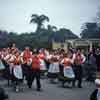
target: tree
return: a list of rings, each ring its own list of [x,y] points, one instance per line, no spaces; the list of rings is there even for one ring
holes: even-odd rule
[[[60,29],[53,34],[52,33],[52,38],[51,36],[52,40],[54,40],[59,42],[63,42],[67,39],[74,39],[78,38],[78,36],[74,34],[71,30],[64,28],[62,28]]]
[[[31,18],[30,23],[32,23],[37,25],[36,33],[39,33],[44,26],[44,22],[46,21],[49,22],[49,18],[47,16],[43,15],[32,14]]]
[[[7,46],[8,38],[8,32],[4,30],[0,30],[0,47],[6,47]]]
[[[81,38],[100,38],[100,28],[96,22],[92,23],[93,22],[89,22],[85,23],[82,27],[82,32],[80,34]]]
[[[87,22],[82,25],[82,30],[80,34],[81,38],[100,38],[100,6],[98,9],[97,15],[94,19],[93,21],[95,22]]]
[[[96,23],[100,25],[100,6],[98,9],[97,16],[93,19],[95,19]]]
[[[57,31],[57,27],[55,26],[49,25],[48,24],[47,29],[49,32],[53,32]]]

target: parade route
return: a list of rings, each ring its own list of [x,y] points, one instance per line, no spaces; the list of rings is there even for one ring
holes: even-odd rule
[[[94,87],[95,87],[93,83],[91,83],[83,82],[83,88],[62,88],[58,85],[60,84],[51,84],[47,81],[49,80],[41,80],[42,86],[42,91],[38,92],[36,91],[35,82],[34,83],[32,89],[28,89],[26,85],[24,87],[24,92],[15,93],[10,86],[9,89],[6,85],[5,80],[4,82],[0,82],[1,86],[4,87],[9,96],[9,100],[89,100],[89,97],[91,93],[94,89]]]

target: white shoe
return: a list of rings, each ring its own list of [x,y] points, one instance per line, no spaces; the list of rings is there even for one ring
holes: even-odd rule
[[[19,92],[19,89],[17,87],[15,91],[18,92]]]

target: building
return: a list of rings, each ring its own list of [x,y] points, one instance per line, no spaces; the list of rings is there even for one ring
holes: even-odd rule
[[[93,48],[100,47],[100,39],[68,39],[64,42],[58,42],[52,41],[52,48],[55,49],[61,48],[65,50],[69,50],[67,49],[71,47],[74,48],[81,48],[87,51],[89,48]]]

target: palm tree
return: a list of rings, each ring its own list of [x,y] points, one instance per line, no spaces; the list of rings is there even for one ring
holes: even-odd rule
[[[32,14],[31,18],[30,23],[36,24],[37,26],[36,32],[39,33],[42,28],[44,27],[44,23],[45,21],[49,22],[49,18],[47,16],[43,15]]]

